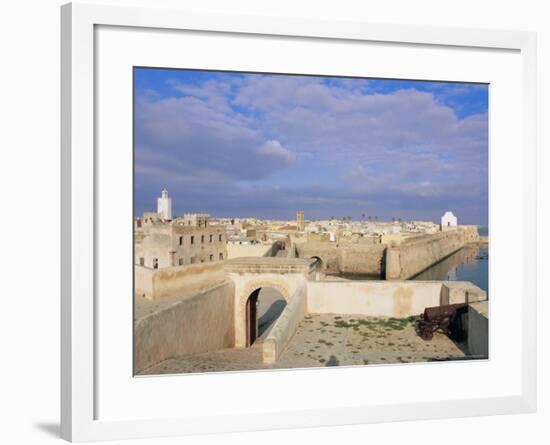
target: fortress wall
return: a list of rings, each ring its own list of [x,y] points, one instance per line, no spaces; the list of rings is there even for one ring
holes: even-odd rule
[[[307,312],[314,313],[353,314],[377,317],[390,317],[403,318],[423,313],[425,308],[441,305],[442,291],[442,282],[402,281],[389,282],[385,281],[323,281],[323,282],[307,282]]]
[[[296,332],[298,326],[306,314],[306,289],[305,284],[297,289],[287,305],[276,321],[273,327],[262,345],[263,363],[274,363],[278,358]]]
[[[224,262],[220,261],[206,263],[201,263],[157,269],[146,268],[135,264],[135,292],[136,296],[143,296],[148,299],[152,300],[161,298],[187,296],[195,295],[220,284],[225,281],[225,277]]]
[[[303,258],[320,257],[323,263],[322,271],[327,274],[339,274],[343,273],[358,274],[365,274],[381,276],[384,268],[384,259],[386,246],[381,244],[359,243],[351,243],[341,244],[325,242],[308,242],[304,243],[296,244],[297,253],[299,258]]]
[[[416,237],[405,241],[398,246],[388,248],[386,256],[386,279],[410,279],[416,275],[460,249],[467,243],[477,241],[479,237],[476,226],[461,226],[456,230],[441,232],[435,234]]]
[[[213,351],[234,346],[234,285],[228,281],[221,285],[188,299],[180,300],[165,308],[136,320],[135,325],[135,372],[138,373],[151,366],[171,357],[179,355]]]
[[[341,273],[358,274],[364,274],[381,276],[384,268],[384,259],[386,246],[382,244],[350,244],[345,246],[340,247],[340,269]]]
[[[324,242],[307,242],[296,244],[295,245],[298,258],[308,258],[317,257],[321,258],[323,265],[323,272],[336,274],[340,272],[340,254],[334,243]]]

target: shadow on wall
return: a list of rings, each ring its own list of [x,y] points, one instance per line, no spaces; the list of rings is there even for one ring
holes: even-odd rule
[[[283,311],[287,304],[285,300],[281,296],[281,299],[278,299],[272,303],[264,313],[259,316],[258,321],[258,334],[260,337],[267,333],[267,332]]]

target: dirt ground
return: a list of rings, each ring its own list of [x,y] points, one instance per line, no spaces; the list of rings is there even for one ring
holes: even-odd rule
[[[261,360],[261,338],[251,348],[237,349],[229,349],[213,352],[175,357],[164,361],[146,370],[141,374],[167,374],[267,369],[307,368],[314,367],[405,363],[450,360],[473,358],[467,356],[462,348],[443,334],[436,333],[432,341],[424,341],[415,333],[415,319],[376,318],[350,315],[308,314],[300,324],[296,333],[283,353],[275,364],[264,364]]]

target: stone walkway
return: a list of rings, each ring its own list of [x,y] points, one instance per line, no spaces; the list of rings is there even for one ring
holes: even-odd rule
[[[416,335],[413,319],[385,319],[348,315],[308,314],[300,324],[296,333],[276,364],[263,364],[261,360],[261,339],[250,348],[242,349],[228,349],[214,352],[177,357],[166,360],[146,370],[141,374],[164,374],[269,369],[278,369],[403,363],[464,359],[468,358],[462,349],[445,335],[436,333],[432,341],[424,341]]]

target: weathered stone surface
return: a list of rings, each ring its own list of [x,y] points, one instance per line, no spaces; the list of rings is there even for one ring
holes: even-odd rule
[[[316,242],[314,241],[297,244],[296,249],[299,258],[320,258],[322,262],[322,272],[329,274],[339,274],[343,273],[354,274],[366,274],[376,276],[382,276],[384,267],[384,258],[386,247],[384,244],[354,243],[341,244],[325,242]]]
[[[469,282],[414,281],[324,281],[322,282],[307,282],[307,312],[314,313],[358,314],[374,317],[407,317],[422,314],[425,308],[455,303],[463,303],[486,300],[486,292]]]
[[[135,370],[137,374],[152,365],[173,356],[203,352],[213,351],[234,346],[234,285],[230,280],[212,289],[191,298],[175,299],[172,304],[152,313],[135,320]]]
[[[468,325],[467,338],[468,350],[470,354],[479,358],[488,358],[489,354],[489,342],[488,337],[489,333],[488,306],[488,300],[469,304],[468,313]]]
[[[137,298],[142,297],[152,300],[162,298],[166,298],[196,295],[206,290],[223,283],[226,279],[223,260],[209,263],[201,263],[190,265],[177,266],[158,269],[153,269],[135,265],[135,294]]]
[[[476,226],[460,226],[456,230],[441,232],[434,234],[421,236],[408,239],[403,242],[399,245],[388,248],[386,258],[386,279],[390,280],[397,279],[403,280],[411,278],[435,264],[458,250],[468,243],[477,241],[479,237]]]

